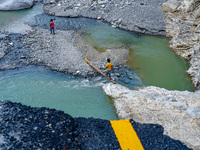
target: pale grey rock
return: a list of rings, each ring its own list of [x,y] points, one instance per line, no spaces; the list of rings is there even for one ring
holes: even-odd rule
[[[104,85],[103,89],[108,96],[111,97],[114,103],[119,119],[133,119],[139,122],[144,123],[154,123],[162,125],[164,128],[164,133],[175,139],[182,141],[184,143],[189,147],[195,150],[200,150],[200,141],[199,143],[200,135],[200,91],[193,92],[183,91],[169,91],[165,89],[151,86],[149,87],[141,88],[137,90],[131,90],[127,88],[117,84],[113,84],[109,83]]]
[[[0,3],[0,10],[18,10],[30,8],[33,6],[33,0],[1,0]]]
[[[174,51],[180,56],[189,61],[190,67],[188,71],[187,71],[192,78],[192,80],[196,88],[199,89],[200,87],[200,55],[200,33],[200,1],[198,0],[185,0],[181,1],[177,0],[169,0],[168,2],[163,4],[163,10],[165,13],[166,35],[168,37],[171,39],[169,43],[170,43],[170,48]]]
[[[0,39],[2,39],[6,37],[6,35],[5,34],[1,34],[0,32]]]
[[[0,51],[0,59],[4,57],[5,56],[5,52],[1,50]]]

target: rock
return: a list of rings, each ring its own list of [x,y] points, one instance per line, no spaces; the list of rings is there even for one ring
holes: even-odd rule
[[[0,51],[0,59],[4,57],[5,56],[5,52]]]
[[[6,35],[5,34],[1,34],[0,32],[0,39],[2,39],[6,37]]]
[[[23,55],[19,58],[21,59],[25,59],[27,57]]]
[[[31,0],[1,0],[0,3],[0,10],[17,10],[31,8],[33,5],[33,1]]]
[[[130,90],[127,88],[117,84],[109,84],[104,84],[103,89],[108,96],[111,97],[114,103],[119,119],[133,119],[136,121],[143,123],[154,123],[162,125],[164,128],[164,133],[175,139],[177,139],[181,141],[191,148],[195,150],[200,149],[200,145],[199,141],[200,135],[199,133],[200,129],[200,107],[199,109],[200,103],[200,91],[193,92],[183,91],[185,92],[177,91],[170,91],[160,88],[151,86],[149,87],[141,88],[137,90]]]
[[[168,13],[177,11],[177,9],[180,5],[180,2],[174,1],[168,1],[168,2],[163,4],[162,9],[163,12]]]
[[[9,45],[12,46],[15,44],[12,42],[10,42]]]
[[[198,19],[200,16],[200,8],[197,8],[199,9],[195,10],[193,15],[195,19]]]
[[[112,25],[112,28],[116,28],[116,25]]]

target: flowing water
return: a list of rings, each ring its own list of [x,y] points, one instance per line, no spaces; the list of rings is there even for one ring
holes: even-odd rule
[[[46,68],[42,67],[29,67],[24,69],[16,70],[12,70],[0,72],[0,100],[8,100],[20,102],[23,104],[30,105],[36,107],[45,107],[54,108],[58,110],[62,110],[67,113],[75,117],[92,117],[106,119],[110,120],[117,119],[112,103],[108,98],[103,92],[101,87],[104,83],[96,79],[91,81],[88,79],[80,78],[67,75],[60,73],[54,72]]]
[[[43,13],[41,5],[36,5],[32,9],[17,11],[0,11],[0,30],[20,33],[31,29],[27,24],[32,25],[36,25],[43,28],[49,28],[49,21],[52,17],[55,21],[56,29],[72,29],[76,30],[83,35],[90,44],[100,51],[104,51],[108,48],[128,48],[130,51],[130,56],[126,65],[130,67],[133,76],[131,84],[130,82],[125,83],[118,81],[118,83],[131,87],[136,86],[153,85],[172,90],[186,90],[193,91],[193,85],[185,72],[188,68],[188,64],[183,60],[174,54],[168,47],[168,39],[159,37],[146,36],[135,34],[119,29],[113,28],[108,24],[104,23],[100,23],[96,20],[83,18],[64,18],[48,16]],[[101,87],[106,81],[100,77],[89,79],[80,78],[51,71],[43,67],[31,67],[18,70],[0,71],[0,99],[20,102],[23,104],[40,107],[49,107],[64,111],[74,117],[90,117],[108,119],[110,120],[117,119],[112,103],[102,90]]]
[[[142,80],[144,84],[156,86],[168,89],[169,90],[174,90],[185,91],[183,90],[193,91],[194,87],[191,81],[186,72],[189,67],[188,63],[171,51],[168,44],[169,42],[168,38],[149,36],[135,34],[125,31],[119,29],[111,28],[108,26],[103,27],[95,28],[90,28],[86,30],[85,36],[88,42],[95,47],[101,51],[105,51],[105,49],[110,48],[123,48],[121,47],[128,48],[130,51],[129,60],[126,64],[132,69],[132,71],[136,72]]]

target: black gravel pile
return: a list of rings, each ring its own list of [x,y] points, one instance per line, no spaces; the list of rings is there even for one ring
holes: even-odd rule
[[[184,145],[184,144],[177,140],[175,140],[166,135],[163,135],[164,131],[164,129],[161,125],[155,124],[142,124],[138,123],[133,120],[130,120],[132,125],[138,136],[145,150],[191,150]]]
[[[79,148],[86,150],[107,150],[116,149],[120,149],[120,146],[113,130],[111,126],[110,121],[106,120],[89,118],[88,119],[84,118],[76,118],[75,120],[78,122],[79,126],[77,130],[79,133],[78,139],[79,143],[82,146]]]
[[[41,107],[43,108],[36,108],[23,105],[19,103],[15,103],[8,101],[0,101],[0,149],[3,150],[40,149],[41,150],[64,150],[68,149],[75,150],[81,149],[80,150],[102,150],[121,149],[119,144],[109,121],[100,119],[88,118],[73,118],[67,114],[62,111]],[[162,134],[164,130],[162,126],[154,124],[141,124],[131,120],[132,125],[137,133],[145,150],[190,150],[184,144],[165,135]]]
[[[43,149],[41,150],[50,149],[61,150],[65,145],[68,147],[73,147],[71,142],[66,140],[69,139],[74,142],[74,138],[73,131],[75,130],[76,126],[74,119],[70,116],[61,111],[58,111],[54,109],[42,108],[33,108],[26,106],[22,105],[19,103],[13,103],[8,101],[0,102],[0,123],[1,121],[0,130],[0,139],[2,136],[2,140],[0,140],[0,149],[4,150],[11,149],[9,150],[24,149]]]

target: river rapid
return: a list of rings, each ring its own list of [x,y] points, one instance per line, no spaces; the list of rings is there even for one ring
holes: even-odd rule
[[[56,31],[57,29],[66,30],[75,30],[79,33],[94,47],[99,51],[104,51],[109,48],[125,48],[129,49],[129,59],[126,65],[130,68],[123,71],[126,73],[126,77],[118,79],[116,77],[117,82],[130,88],[135,88],[143,86],[152,85],[165,88],[171,90],[186,90],[193,91],[194,88],[189,78],[185,72],[188,68],[188,64],[182,59],[174,54],[168,47],[168,39],[161,37],[156,37],[140,35],[132,33],[116,28],[112,28],[109,24],[90,19],[82,18],[65,18],[48,16],[43,13],[43,9],[41,5],[35,5],[32,9],[26,10],[4,12],[0,11],[0,27],[2,32],[20,33],[24,33],[28,30],[32,30],[30,26],[38,26],[42,28],[48,28],[48,23],[51,18],[55,19]],[[61,110],[75,117],[91,117],[112,120],[117,119],[112,103],[102,90],[101,87],[107,81],[101,77],[89,78],[76,77],[53,71],[41,66],[30,66],[19,69],[3,71],[0,72],[0,92],[1,90],[0,99],[13,101],[28,105],[39,107],[49,107]]]

